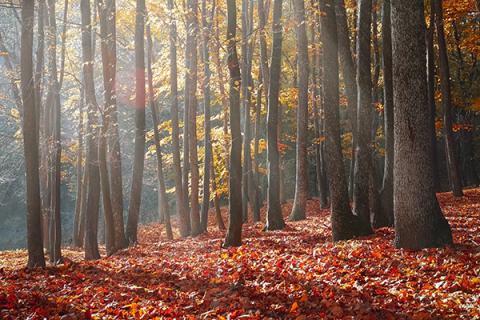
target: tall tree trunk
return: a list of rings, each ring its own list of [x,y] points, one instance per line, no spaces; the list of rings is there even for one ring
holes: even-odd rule
[[[307,156],[308,98],[309,80],[308,45],[307,36],[305,10],[304,0],[295,0],[294,3],[296,27],[296,31],[297,53],[298,57],[297,62],[298,76],[298,94],[297,119],[297,132],[296,155],[296,171],[295,196],[292,211],[290,215],[290,220],[296,221],[306,219],[306,205],[308,194],[308,180],[307,173],[308,169]]]
[[[315,145],[316,171],[317,188],[320,201],[321,208],[328,208],[328,183],[326,175],[324,151],[325,147],[323,127],[324,127],[323,113],[322,92],[322,82],[323,76],[322,67],[323,55],[317,42],[316,37],[321,34],[319,5],[316,1],[316,6],[314,6],[315,14],[315,19],[311,26],[312,43],[314,46],[314,53],[312,57],[312,82],[313,86],[312,93],[312,103],[314,123],[315,135],[317,142]]]
[[[262,102],[263,85],[264,87],[262,74],[260,71],[259,76],[259,82],[257,88],[255,115],[254,143],[254,156],[253,171],[255,182],[256,189],[255,190],[255,207],[253,213],[253,222],[259,222],[261,218],[260,217],[261,198],[260,181],[259,162],[260,162],[258,154],[259,154],[259,141],[261,126],[261,120],[260,122]]]
[[[115,247],[117,250],[127,248],[128,244],[125,234],[124,225],[123,186],[121,157],[120,140],[117,105],[116,90],[115,86],[116,80],[116,0],[104,0],[106,5],[105,12],[107,23],[107,27],[108,33],[106,39],[109,58],[108,65],[110,77],[109,86],[110,91],[109,104],[109,108],[105,110],[106,116],[109,120],[110,124],[108,138],[108,149],[110,164],[110,178],[111,196],[114,225],[114,231]]]
[[[61,122],[60,88],[57,74],[56,49],[56,34],[57,30],[56,25],[56,12],[54,0],[48,0],[48,18],[49,22],[48,29],[48,48],[49,94],[52,104],[50,105],[52,122],[51,143],[51,181],[52,185],[50,221],[50,251],[50,262],[57,263],[61,261],[61,217],[60,213],[61,207],[60,199],[61,193]]]
[[[45,267],[45,261],[42,243],[41,220],[40,188],[39,179],[38,125],[36,119],[35,94],[33,68],[33,36],[34,14],[34,0],[27,0],[23,2],[22,9],[21,58],[21,91],[24,110],[23,129],[26,176],[27,227],[27,238],[28,260],[27,266],[30,268],[41,267]]]
[[[395,243],[398,248],[419,249],[429,247],[439,247],[452,243],[452,236],[448,222],[443,216],[435,195],[432,166],[432,146],[430,139],[428,127],[429,123],[429,110],[427,102],[426,61],[424,9],[423,2],[418,1],[392,0],[392,46],[393,58],[394,114],[394,142],[396,151],[394,161],[394,200],[395,222]]]
[[[208,213],[210,205],[210,190],[211,168],[212,156],[211,133],[211,126],[210,107],[211,101],[210,84],[211,72],[210,67],[209,44],[209,32],[211,28],[214,10],[215,8],[215,2],[213,2],[212,14],[209,19],[207,12],[207,0],[202,0],[202,57],[204,68],[203,90],[204,102],[203,100],[204,110],[204,146],[205,150],[204,163],[203,192],[203,196],[201,210],[201,228],[202,232],[207,231],[208,223]]]
[[[243,108],[244,114],[243,142],[242,191],[242,211],[243,221],[246,222],[248,218],[248,202],[253,200],[249,198],[249,188],[251,177],[250,173],[251,167],[250,131],[251,119],[250,115],[251,101],[250,81],[251,75],[249,68],[249,64],[250,48],[248,38],[248,34],[250,34],[249,0],[242,0],[241,31],[242,31],[241,52],[242,61],[241,63],[242,99],[241,104]]]
[[[102,125],[99,140],[99,156],[100,176],[103,204],[103,209],[105,220],[105,242],[107,255],[111,255],[116,251],[115,228],[111,194],[111,190],[107,159],[107,142],[108,136],[111,132],[111,109],[114,103],[112,100],[112,94],[114,94],[114,84],[112,81],[114,78],[115,68],[113,62],[114,58],[112,45],[113,39],[110,39],[112,31],[111,28],[112,23],[109,23],[112,18],[109,6],[112,4],[102,0],[97,1],[100,22],[100,27],[101,47],[103,74],[105,105],[102,111]]]
[[[189,65],[187,66],[186,77],[189,84],[185,92],[188,97],[186,105],[186,109],[188,109],[188,141],[190,172],[191,177],[190,184],[191,188],[190,193],[190,209],[191,235],[196,236],[201,233],[199,199],[199,170],[198,163],[197,140],[196,123],[198,102],[196,97],[197,83],[197,59],[198,61],[197,50],[198,19],[197,15],[198,11],[198,0],[187,0],[188,11],[187,18],[187,30],[186,49],[189,56]]]
[[[169,35],[170,48],[169,46],[170,64],[170,107],[172,122],[172,153],[174,172],[177,217],[179,220],[180,235],[184,237],[188,236],[190,227],[189,222],[187,218],[188,214],[185,207],[184,193],[182,183],[182,173],[180,157],[179,129],[178,110],[178,94],[177,71],[177,57],[176,42],[177,36],[176,21],[173,15],[174,4],[174,0],[168,0],[168,8],[170,12],[169,22],[170,26]]]
[[[230,123],[232,142],[231,146],[230,159],[229,192],[229,221],[228,228],[223,247],[233,247],[241,245],[242,221],[242,174],[241,155],[242,143],[240,125],[240,97],[241,79],[238,56],[236,46],[236,0],[227,0],[227,38],[228,60],[227,62],[230,74],[230,93],[229,97],[230,107]]]
[[[87,154],[86,161],[88,180],[87,200],[85,212],[85,258],[88,260],[99,259],[100,257],[97,238],[98,234],[98,218],[99,208],[100,188],[98,158],[98,121],[97,110],[98,108],[95,96],[95,92],[93,72],[93,64],[94,58],[93,54],[92,41],[91,12],[89,0],[81,0],[82,38],[83,68],[83,72],[88,119],[87,128]]]
[[[42,83],[44,72],[44,63],[45,41],[45,8],[46,10],[45,0],[39,0],[38,5],[38,10],[37,17],[38,21],[37,26],[38,29],[37,34],[37,45],[36,58],[35,77],[34,75],[35,83],[35,90],[36,112],[36,121],[38,125],[40,122],[40,116],[42,108]],[[5,51],[5,48],[0,48],[0,50]]]
[[[86,183],[83,178],[84,178],[83,160],[83,153],[84,141],[83,143],[84,117],[83,113],[84,111],[84,88],[82,84],[80,95],[79,108],[78,141],[77,157],[76,168],[76,198],[74,219],[73,230],[73,234],[72,238],[74,247],[81,247],[82,243],[79,232],[80,226],[82,204],[83,200],[84,192],[82,192]]]
[[[338,63],[338,46],[336,20],[334,8],[332,0],[320,1],[320,11],[326,13],[321,18],[321,26],[322,30],[321,39],[323,47],[323,88],[324,92],[323,99],[325,118],[326,150],[326,161],[330,192],[331,202],[332,235],[334,241],[350,239],[357,235],[357,231],[358,219],[352,214],[349,203],[347,181],[343,164],[343,160],[340,137],[339,112],[339,92]]]
[[[385,219],[373,219],[373,226],[376,228],[393,225],[393,172],[394,150],[394,131],[393,124],[394,120],[393,115],[394,110],[393,99],[392,59],[391,18],[391,0],[385,0],[382,9],[382,53],[383,71],[384,93],[384,126],[385,148],[384,170],[383,177],[383,184],[381,192],[382,206]]]
[[[463,196],[461,177],[459,169],[454,136],[452,128],[453,123],[451,90],[450,81],[450,71],[445,38],[443,17],[442,0],[431,0],[434,1],[435,21],[439,51],[439,61],[440,83],[441,91],[442,95],[443,115],[444,135],[447,166],[450,183],[451,188],[454,196],[459,197]]]
[[[268,52],[267,50],[266,31],[265,29],[267,21],[269,9],[267,11],[264,4],[264,0],[258,0],[257,4],[258,18],[259,22],[258,26],[259,30],[260,54],[260,65],[262,77],[263,87],[266,88],[265,93],[266,105],[268,105],[268,95],[269,97],[268,89],[270,86],[270,76]]]
[[[149,103],[151,111],[152,117],[154,136],[154,141],[156,149],[157,167],[157,171],[159,187],[159,216],[164,218],[167,238],[172,241],[173,235],[171,226],[169,209],[164,176],[162,153],[160,144],[159,121],[157,113],[154,92],[153,81],[152,64],[153,58],[152,41],[150,29],[150,24],[147,24],[146,28],[147,46],[147,70]]]
[[[267,122],[267,149],[268,171],[268,189],[267,212],[267,218],[265,230],[276,230],[283,229],[285,225],[282,214],[280,199],[280,174],[278,142],[279,97],[281,64],[282,44],[282,25],[281,21],[282,13],[282,0],[274,0],[272,31],[273,36],[271,66],[270,65]]]
[[[141,202],[141,197],[143,181],[145,143],[145,76],[144,41],[145,9],[145,0],[137,0],[136,5],[135,40],[135,61],[136,71],[135,122],[135,151],[133,168],[132,183],[130,198],[130,204],[128,214],[126,236],[130,245],[134,245],[137,241],[137,233]]]
[[[347,97],[347,105],[352,135],[352,155],[349,170],[349,185],[350,195],[353,196],[353,190],[354,174],[356,151],[355,153],[357,138],[357,94],[356,71],[356,66],[352,54],[347,15],[344,0],[335,0],[335,7],[337,19],[338,44],[340,60],[340,65],[345,85],[345,93]]]
[[[370,43],[371,38],[372,4],[372,0],[360,0],[359,5],[357,48],[357,81],[358,93],[357,116],[357,143],[355,151],[355,174],[353,195],[354,209],[356,215],[360,218],[361,224],[360,231],[362,235],[368,235],[373,233],[370,223],[369,194],[369,181],[371,170],[370,170],[372,161],[370,144],[371,140],[372,98],[371,56]]]

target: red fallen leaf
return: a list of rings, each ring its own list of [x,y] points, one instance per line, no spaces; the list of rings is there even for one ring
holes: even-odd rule
[[[35,308],[34,312],[38,315],[42,317],[47,317],[49,314],[47,310],[41,307],[36,307],[38,308]]]
[[[330,311],[335,318],[342,318],[344,313],[342,307],[338,305],[334,305],[330,310]]]
[[[293,313],[297,312],[297,311],[299,308],[299,306],[297,302],[294,302],[291,306],[290,311],[288,312]]]

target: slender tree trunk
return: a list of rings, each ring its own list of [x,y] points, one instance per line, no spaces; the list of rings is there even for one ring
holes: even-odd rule
[[[383,219],[373,219],[373,226],[376,228],[393,225],[393,172],[394,150],[394,141],[393,114],[394,110],[393,101],[392,57],[391,20],[391,0],[385,0],[382,9],[382,53],[383,71],[384,93],[384,126],[385,148],[384,170],[383,177],[383,184],[381,192],[382,206],[384,212]]]
[[[253,213],[253,222],[259,222],[261,218],[260,219],[261,196],[260,183],[259,162],[260,162],[258,154],[259,154],[259,139],[261,127],[261,120],[260,122],[262,102],[263,85],[264,87],[262,74],[260,71],[259,76],[259,81],[257,89],[255,115],[254,143],[254,154],[253,173],[255,181],[255,207]]]
[[[116,250],[115,231],[115,227],[111,194],[111,188],[107,161],[107,155],[108,137],[111,132],[111,109],[114,103],[112,100],[112,94],[114,94],[114,84],[113,82],[115,70],[113,63],[114,57],[112,54],[112,45],[111,32],[110,14],[111,14],[109,6],[110,4],[103,0],[97,2],[100,21],[101,53],[102,57],[103,76],[105,103],[102,114],[102,125],[99,140],[99,156],[100,176],[103,204],[103,209],[105,220],[105,243],[108,256],[113,254]]]
[[[77,158],[76,169],[77,180],[76,187],[76,197],[75,210],[73,230],[73,247],[81,247],[82,243],[79,232],[80,226],[81,212],[84,193],[82,191],[86,182],[83,178],[84,174],[83,165],[83,151],[84,141],[83,143],[84,118],[83,114],[84,110],[84,89],[82,84],[80,96],[79,107],[78,142]]]
[[[154,141],[156,149],[157,165],[157,171],[159,187],[159,216],[164,218],[167,238],[171,241],[173,238],[173,234],[171,226],[169,209],[165,183],[163,164],[162,153],[160,143],[160,134],[158,129],[159,123],[156,107],[153,85],[152,60],[153,60],[152,40],[150,30],[150,24],[147,24],[146,28],[147,46],[147,73],[149,93],[148,91],[149,101],[152,117],[154,136]]]
[[[236,46],[236,0],[227,0],[227,24],[228,66],[230,74],[230,94],[229,98],[230,106],[230,123],[232,142],[231,146],[230,159],[229,192],[229,221],[228,228],[223,247],[233,247],[241,245],[242,221],[242,174],[241,155],[242,143],[240,125],[240,97],[241,79],[238,56]]]
[[[48,0],[48,16],[49,20],[48,31],[48,39],[49,74],[49,94],[52,103],[51,108],[52,129],[51,136],[52,150],[51,161],[52,159],[51,176],[52,189],[51,200],[50,231],[50,261],[56,264],[62,260],[61,253],[61,205],[60,201],[61,193],[61,121],[60,88],[57,74],[56,49],[56,12],[54,0]]]
[[[266,105],[268,105],[268,95],[269,97],[268,89],[270,86],[270,76],[268,51],[267,47],[266,34],[266,26],[268,14],[269,10],[266,10],[264,4],[264,0],[258,0],[257,4],[257,8],[259,19],[259,26],[258,24],[259,31],[260,53],[260,65],[262,77],[263,87],[266,88],[265,93]]]
[[[210,67],[209,44],[209,33],[211,28],[214,10],[215,8],[215,2],[213,2],[212,14],[209,19],[207,16],[207,0],[202,0],[202,57],[204,68],[203,90],[204,102],[203,100],[204,110],[204,146],[205,150],[204,165],[203,190],[203,195],[201,211],[201,231],[203,232],[207,231],[208,223],[208,213],[210,205],[210,187],[212,154],[211,135],[211,127],[210,106],[211,102],[210,83],[211,74]]]
[[[357,230],[358,222],[356,218],[352,213],[349,205],[347,181],[343,164],[343,160],[340,137],[339,112],[339,92],[338,63],[338,46],[336,20],[335,13],[332,0],[320,1],[320,11],[326,13],[321,18],[321,24],[322,32],[321,37],[323,48],[323,88],[324,92],[323,99],[325,118],[326,150],[326,160],[330,192],[331,202],[332,235],[334,241],[350,239],[357,235]]]
[[[442,0],[431,0],[434,1],[435,21],[439,51],[439,61],[440,83],[442,98],[445,147],[448,173],[451,187],[454,196],[459,197],[463,196],[461,177],[458,164],[458,160],[456,150],[456,144],[452,128],[453,124],[452,105],[450,78],[450,71],[445,38],[443,17]]]
[[[426,61],[424,9],[423,2],[416,1],[392,0],[392,46],[393,58],[394,114],[394,142],[396,151],[394,161],[394,192],[395,228],[395,243],[398,248],[419,249],[429,247],[440,247],[452,243],[452,236],[448,222],[443,216],[435,195],[433,180],[432,159],[432,146],[428,130],[429,120],[429,108],[427,102]]]
[[[176,21],[172,12],[174,8],[174,0],[168,0],[168,8],[171,14],[169,22],[170,26],[169,32],[170,52],[169,51],[170,59],[170,106],[172,122],[172,154],[174,170],[176,204],[177,216],[179,220],[180,235],[185,238],[189,233],[189,221],[187,218],[188,215],[185,208],[184,193],[182,183],[182,173],[180,157],[179,129],[178,110],[178,94],[177,71],[177,55],[176,42],[177,36]]]
[[[357,94],[356,71],[356,66],[352,54],[347,15],[344,0],[335,0],[335,7],[337,18],[338,43],[339,49],[340,65],[345,85],[345,93],[347,97],[347,105],[351,128],[352,136],[352,155],[349,170],[349,184],[350,196],[353,196],[353,191],[354,173],[356,152],[355,152],[357,140]]]
[[[373,233],[370,223],[369,194],[369,181],[371,162],[371,150],[370,146],[372,110],[371,54],[370,46],[371,34],[371,24],[372,0],[360,0],[359,4],[359,8],[357,48],[357,81],[358,93],[357,116],[357,143],[355,151],[355,174],[353,195],[354,209],[356,215],[360,218],[361,224],[360,231],[362,235],[368,235]]]
[[[38,10],[37,17],[38,21],[37,26],[37,48],[36,55],[35,82],[35,90],[36,112],[36,121],[38,125],[40,124],[42,105],[42,83],[44,72],[44,63],[45,41],[45,0],[39,0],[38,5]],[[0,50],[5,50],[5,48],[0,48]]]
[[[251,119],[250,115],[251,101],[250,81],[251,75],[249,68],[249,62],[250,48],[248,39],[248,35],[251,31],[250,28],[249,5],[249,0],[242,0],[242,15],[241,20],[242,30],[241,52],[242,60],[241,64],[242,98],[241,104],[243,108],[244,114],[243,142],[242,191],[242,214],[244,223],[248,220],[248,208],[249,200],[252,201],[249,197],[249,189],[251,177],[250,173],[251,167],[250,131]]]
[[[186,47],[188,51],[189,59],[186,75],[189,86],[185,93],[188,98],[186,106],[188,110],[188,143],[190,166],[190,171],[191,177],[190,184],[191,188],[190,193],[190,209],[191,235],[196,236],[201,233],[199,199],[199,170],[198,163],[197,142],[196,123],[198,102],[196,98],[197,80],[197,45],[198,23],[197,12],[198,14],[198,0],[187,0],[188,9],[187,20],[187,32]]]
[[[115,248],[118,250],[128,247],[128,243],[125,235],[123,211],[124,213],[123,198],[123,190],[121,154],[117,104],[115,82],[116,84],[116,0],[104,0],[106,5],[105,12],[107,23],[107,27],[108,33],[106,39],[109,58],[108,66],[110,76],[109,87],[110,91],[109,104],[109,108],[105,110],[106,116],[109,120],[110,124],[108,138],[108,148],[110,167],[110,178],[111,196],[114,225],[114,230]]]
[[[87,200],[85,211],[85,259],[89,260],[100,259],[97,237],[98,233],[98,216],[99,208],[100,188],[98,159],[98,121],[97,110],[98,108],[95,96],[95,92],[93,72],[93,58],[91,18],[90,0],[81,0],[82,38],[83,66],[83,72],[88,119],[87,128],[87,158],[86,167],[88,179],[83,179],[88,181]]]
[[[314,53],[312,59],[312,81],[313,85],[312,94],[313,94],[312,103],[314,122],[315,136],[318,142],[315,144],[316,166],[316,173],[317,185],[321,208],[328,208],[328,183],[326,175],[324,149],[325,149],[324,132],[323,106],[322,100],[323,94],[321,93],[323,78],[322,66],[323,54],[320,50],[320,46],[317,44],[316,35],[321,35],[320,16],[318,4],[317,1],[315,8],[315,23],[312,23],[311,33],[312,35],[312,43],[315,47]]]
[[[271,66],[269,76],[269,84],[267,120],[267,149],[268,171],[268,189],[267,212],[267,218],[265,230],[276,230],[283,229],[285,225],[282,214],[280,199],[280,174],[278,142],[279,95],[280,85],[281,60],[282,46],[282,25],[281,21],[282,13],[282,0],[274,0],[272,31],[273,36]]]
[[[308,100],[309,78],[308,43],[306,28],[306,21],[304,0],[295,0],[294,3],[296,27],[297,48],[298,60],[297,58],[298,80],[298,94],[299,96],[297,110],[297,133],[296,156],[296,173],[295,196],[292,211],[290,215],[290,221],[302,220],[306,218],[306,206],[308,194],[308,180],[307,173],[308,169],[307,154]]]
[[[39,178],[38,125],[36,119],[35,96],[33,68],[33,36],[34,14],[34,0],[24,0],[22,7],[21,60],[21,89],[24,111],[23,126],[24,148],[26,175],[27,228],[27,238],[28,260],[27,266],[30,268],[41,267],[45,267],[45,261],[42,243],[40,189]]]
[[[141,202],[141,197],[143,181],[145,141],[145,74],[144,43],[145,7],[145,0],[137,0],[136,5],[135,41],[136,88],[135,104],[136,108],[135,117],[135,152],[133,168],[132,183],[130,198],[130,204],[128,214],[126,236],[130,245],[134,245],[137,241],[137,233],[140,210]]]

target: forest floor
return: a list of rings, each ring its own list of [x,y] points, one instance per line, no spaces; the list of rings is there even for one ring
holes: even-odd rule
[[[334,244],[330,242],[329,211],[320,209],[317,200],[308,201],[308,220],[300,222],[288,222],[285,231],[262,233],[262,223],[244,225],[243,247],[222,250],[223,233],[211,224],[209,233],[200,237],[166,241],[162,225],[148,225],[141,228],[138,245],[97,261],[85,262],[81,251],[69,248],[63,250],[67,262],[56,267],[50,266],[43,270],[29,271],[25,269],[26,254],[25,250],[0,252],[0,318],[5,319],[83,319],[87,318],[102,319],[120,318],[143,319],[185,318],[190,319],[321,319],[325,318],[386,319],[480,319],[480,189],[465,191],[465,197],[456,200],[449,194],[439,194],[439,199],[452,227],[455,247],[443,249],[428,249],[416,252],[396,249],[392,245],[394,234],[391,228],[380,229],[372,236]],[[285,217],[291,208],[291,202],[283,206]]]

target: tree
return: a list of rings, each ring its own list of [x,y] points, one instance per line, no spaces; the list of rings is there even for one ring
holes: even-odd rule
[[[357,235],[357,229],[358,221],[351,211],[349,203],[347,180],[343,166],[343,159],[340,140],[339,109],[338,45],[336,20],[334,8],[332,0],[320,1],[320,11],[326,13],[321,18],[321,29],[322,27],[321,39],[323,47],[323,101],[325,117],[326,151],[326,162],[330,193],[331,203],[332,236],[334,241],[350,239]]]
[[[242,146],[240,124],[240,97],[241,79],[239,63],[236,46],[236,0],[227,0],[227,46],[228,53],[227,60],[230,76],[229,106],[230,116],[230,125],[232,141],[230,155],[229,196],[229,219],[228,228],[223,247],[233,247],[241,245],[242,222],[242,179],[241,150]]]
[[[357,47],[357,86],[358,88],[357,121],[356,127],[357,141],[355,152],[354,188],[353,193],[354,211],[361,221],[361,234],[366,235],[373,233],[370,223],[369,192],[369,181],[372,164],[370,142],[372,112],[371,51],[370,39],[371,40],[372,0],[360,0],[359,5]]]
[[[382,9],[382,55],[383,71],[384,93],[384,125],[385,147],[384,169],[382,190],[381,191],[382,207],[384,214],[377,219],[378,216],[374,216],[373,225],[376,228],[393,225],[393,172],[394,144],[393,137],[394,133],[393,124],[393,114],[394,110],[393,101],[392,59],[391,34],[391,0],[385,0]]]
[[[114,94],[114,85],[113,81],[115,71],[113,62],[114,58],[112,55],[112,45],[111,32],[110,13],[107,7],[108,4],[102,0],[97,1],[100,22],[101,51],[102,57],[103,76],[105,103],[102,114],[102,125],[99,140],[99,156],[100,176],[103,204],[103,209],[105,220],[105,242],[107,255],[112,255],[116,250],[115,231],[113,209],[111,197],[111,190],[107,159],[107,141],[111,128],[110,117],[111,113],[109,109],[111,109],[114,102],[112,100],[112,93]]]
[[[197,49],[198,19],[197,15],[198,9],[198,0],[187,0],[188,11],[187,16],[187,26],[186,53],[188,57],[189,64],[187,66],[186,75],[186,81],[189,85],[185,87],[185,94],[186,98],[185,109],[188,110],[188,144],[189,166],[191,178],[190,181],[190,211],[191,235],[196,236],[201,233],[199,199],[199,173],[197,143],[197,132],[196,128],[197,110],[198,102],[196,96],[198,75],[197,60],[198,62]],[[184,157],[188,156],[184,153]]]
[[[282,13],[282,0],[274,0],[272,28],[273,37],[271,61],[269,76],[268,105],[267,116],[267,149],[268,171],[268,189],[266,230],[276,230],[283,229],[285,225],[282,214],[280,199],[280,172],[279,161],[278,138],[278,119],[280,80],[281,65],[282,45],[282,25],[281,21]]]
[[[424,9],[423,2],[416,1],[392,0],[392,40],[394,100],[394,147],[396,151],[394,159],[394,184],[395,244],[398,248],[419,249],[429,247],[439,247],[453,243],[448,221],[444,218],[435,195],[432,165],[432,146],[428,130],[429,118],[429,110],[427,102],[426,60]]]
[[[172,154],[174,170],[176,205],[177,215],[179,219],[180,234],[183,238],[189,234],[189,222],[185,205],[183,188],[182,183],[182,174],[180,158],[178,107],[178,94],[177,71],[177,60],[176,41],[177,35],[175,18],[173,16],[174,0],[168,0],[168,6],[170,18],[169,23],[169,48],[170,70],[170,107],[172,123]]]
[[[135,108],[135,151],[133,167],[132,184],[130,198],[130,205],[128,213],[126,236],[130,245],[137,243],[137,232],[139,216],[140,212],[141,196],[143,181],[145,141],[145,69],[144,48],[145,0],[136,0],[135,44],[135,65],[136,69]]]
[[[110,89],[109,102],[109,108],[105,110],[106,116],[110,122],[108,138],[108,149],[110,157],[110,183],[113,217],[114,222],[115,246],[117,250],[122,249],[129,245],[125,236],[123,210],[124,212],[123,199],[123,189],[122,168],[118,117],[117,102],[117,98],[115,85],[116,81],[116,67],[117,63],[116,52],[116,0],[105,0],[105,14],[107,21],[107,32],[106,43],[110,58],[108,63],[110,79],[108,88]]]
[[[49,172],[49,177],[51,184],[51,194],[49,207],[50,209],[49,232],[49,242],[50,261],[54,263],[61,261],[61,217],[60,213],[61,207],[61,203],[60,199],[61,195],[61,114],[60,89],[57,72],[56,37],[57,30],[56,23],[55,0],[48,0],[48,33],[47,41],[49,81],[49,85],[46,104],[50,109],[48,110],[51,129],[50,134],[51,141],[50,150],[50,162],[51,168]]]
[[[87,156],[86,154],[87,175],[84,181],[88,181],[87,200],[85,211],[85,259],[91,260],[100,258],[97,239],[98,220],[100,189],[98,158],[98,120],[97,111],[98,107],[95,96],[95,92],[93,72],[93,59],[91,18],[90,0],[81,0],[80,7],[81,11],[82,33],[82,42],[83,72],[88,119],[87,124]]]
[[[345,93],[347,97],[347,104],[352,134],[352,157],[349,170],[349,191],[353,194],[354,169],[355,167],[355,152],[357,140],[357,94],[356,71],[356,66],[352,54],[345,4],[344,0],[335,0],[335,8],[337,19],[336,18],[338,37],[338,45],[341,71],[345,85]]]
[[[151,111],[154,135],[154,141],[156,150],[158,183],[159,205],[159,216],[163,218],[165,224],[166,234],[168,239],[173,239],[173,235],[170,220],[170,214],[168,206],[168,202],[165,183],[163,164],[162,153],[160,143],[159,122],[157,112],[157,107],[155,102],[153,82],[152,62],[153,58],[152,39],[150,29],[150,24],[147,24],[146,28],[147,46],[147,67],[148,91],[149,103]]]
[[[445,146],[448,174],[452,191],[455,197],[459,197],[463,196],[462,185],[457,156],[455,143],[452,128],[453,124],[452,113],[452,103],[450,81],[450,70],[447,52],[447,47],[445,39],[443,17],[442,0],[434,0],[435,22],[437,34],[439,59],[440,84],[442,97],[443,115],[443,123]]]
[[[76,196],[74,220],[73,228],[72,243],[74,247],[81,247],[83,244],[83,240],[80,236],[80,225],[82,218],[81,211],[82,213],[82,204],[84,203],[85,187],[88,185],[84,179],[84,172],[87,171],[83,169],[83,161],[84,153],[83,155],[84,141],[83,133],[84,129],[84,118],[83,114],[84,110],[84,89],[82,85],[80,96],[80,100],[78,104],[79,108],[78,138],[78,145],[76,167]]]
[[[296,27],[297,55],[298,83],[299,96],[297,110],[297,132],[296,155],[296,170],[295,195],[293,207],[290,216],[290,220],[303,220],[306,216],[306,205],[308,194],[307,161],[307,139],[308,99],[309,72],[308,51],[308,38],[307,40],[305,9],[304,0],[295,0],[294,3]]]
[[[45,267],[45,261],[42,243],[41,220],[40,191],[39,178],[38,125],[36,120],[35,97],[33,70],[33,36],[34,14],[34,0],[27,0],[23,2],[21,17],[22,17],[21,47],[21,90],[24,112],[23,126],[24,148],[26,179],[27,225],[27,238],[28,260],[27,266],[30,268],[41,267]]]

